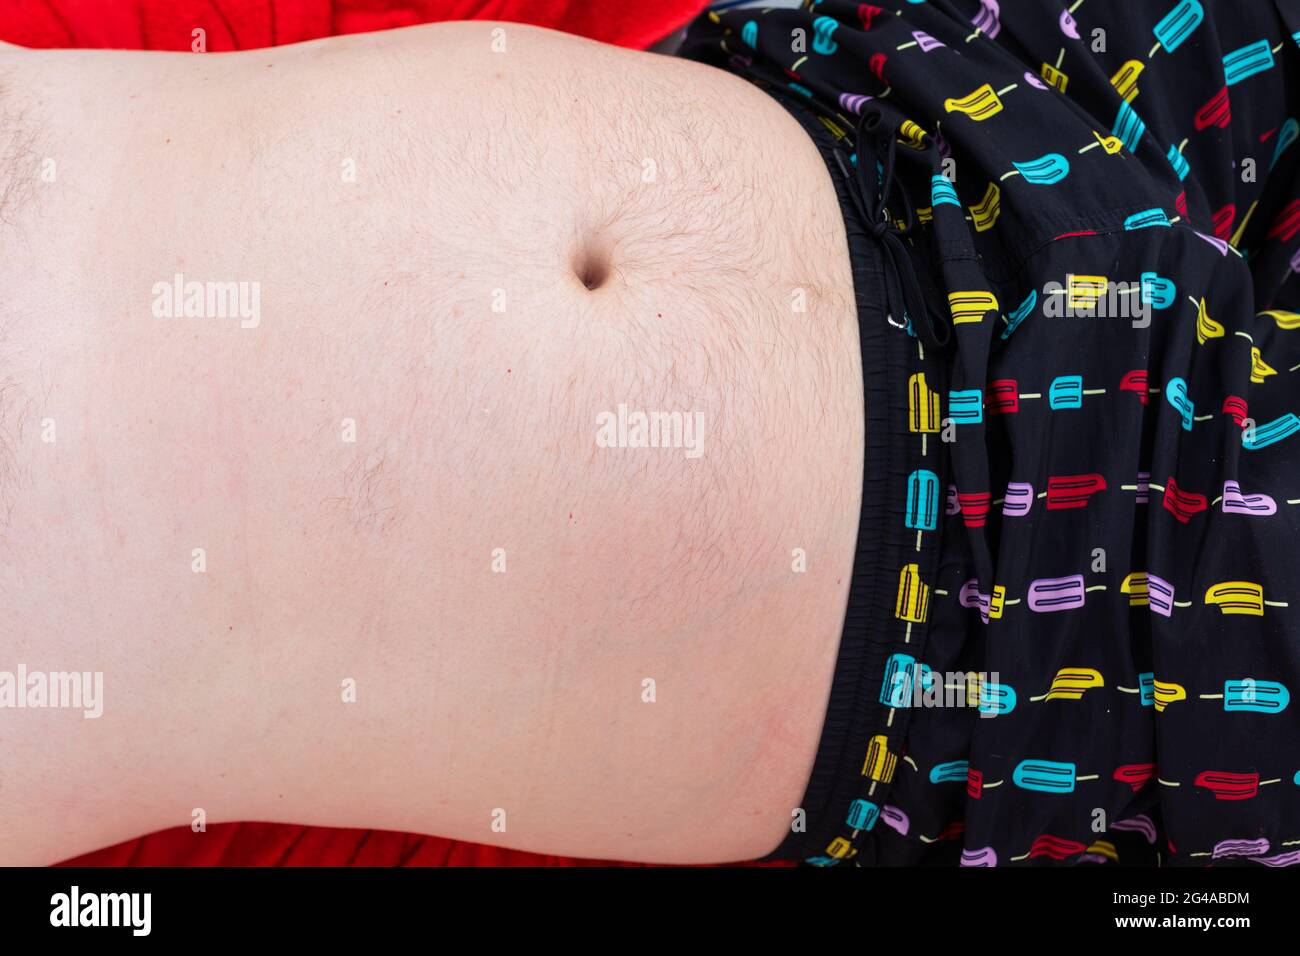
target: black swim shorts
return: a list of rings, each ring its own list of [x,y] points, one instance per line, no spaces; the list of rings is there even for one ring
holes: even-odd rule
[[[1296,0],[1048,0],[855,3],[827,0],[800,10],[730,9],[705,15],[691,28],[683,54],[738,72],[787,105],[822,151],[844,211],[861,330],[867,446],[855,568],[828,713],[798,823],[774,856],[824,864],[1254,863],[1277,866],[1300,863],[1300,672],[1300,2]]]

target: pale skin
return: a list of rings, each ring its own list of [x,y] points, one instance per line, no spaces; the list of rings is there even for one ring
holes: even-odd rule
[[[847,600],[863,474],[862,383],[852,285],[841,216],[824,164],[800,126],[762,93],[718,70],[518,25],[444,24],[237,54],[0,51],[0,668],[104,673],[103,712],[0,708],[0,864],[46,864],[164,827],[238,820],[397,829],[570,856],[685,863],[747,860],[772,850],[789,827],[813,764]],[[703,415],[703,449],[598,447],[597,416],[619,406]],[[259,283],[260,319],[157,317],[154,289],[174,277]]]

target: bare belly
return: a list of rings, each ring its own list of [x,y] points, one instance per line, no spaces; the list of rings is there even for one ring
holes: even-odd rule
[[[823,163],[797,124],[747,84],[708,68],[513,25],[456,23],[231,55],[0,52],[0,132],[13,163],[0,187],[0,671],[102,673],[102,715],[41,706],[0,708],[1,765],[0,863],[45,863],[162,827],[241,819],[400,829],[568,855],[683,862],[752,858],[777,844],[801,798],[821,727],[851,570],[862,474],[862,383],[843,226]]]

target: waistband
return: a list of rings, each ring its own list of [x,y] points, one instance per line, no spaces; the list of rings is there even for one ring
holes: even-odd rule
[[[937,344],[916,337],[912,325],[929,339],[919,322],[902,323],[891,318],[901,310],[917,311],[911,296],[897,292],[908,277],[888,274],[894,269],[913,266],[904,248],[890,249],[877,224],[865,221],[875,197],[882,211],[888,195],[864,198],[835,136],[805,105],[777,88],[766,89],[798,120],[823,155],[843,213],[859,326],[864,392],[865,439],[863,488],[849,596],[829,701],[814,765],[801,805],[806,817],[806,830],[793,829],[767,859],[797,859],[820,865],[869,865],[875,858],[870,832],[889,811],[885,803],[909,725],[910,682],[916,676],[924,648],[931,586],[939,559],[940,503],[947,484],[945,452],[940,437],[939,401],[946,386],[946,366]],[[856,162],[859,168],[877,162],[878,139],[858,136]]]

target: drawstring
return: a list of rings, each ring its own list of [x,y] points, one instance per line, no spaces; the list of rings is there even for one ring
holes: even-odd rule
[[[913,230],[914,216],[912,205],[901,183],[897,183],[895,167],[897,140],[897,128],[874,103],[864,104],[855,127],[856,165],[851,171],[849,161],[838,146],[834,150],[836,161],[845,177],[852,201],[871,234],[880,242],[887,260],[885,274],[887,303],[890,323],[911,327],[926,344],[936,350],[944,350],[951,338],[951,327],[928,307],[904,239]],[[869,141],[874,142],[881,166],[879,190],[869,181],[864,146]],[[901,228],[891,219],[887,205],[896,192],[904,214]]]

